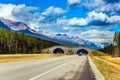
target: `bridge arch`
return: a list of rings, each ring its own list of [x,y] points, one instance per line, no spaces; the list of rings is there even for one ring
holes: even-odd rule
[[[88,54],[88,50],[86,49],[79,49],[76,53],[79,55],[87,55]]]
[[[53,50],[53,54],[58,54],[59,53],[64,54],[64,50],[61,48],[56,48]]]
[[[91,55],[91,53],[93,50],[89,48],[81,46],[82,47],[73,47],[59,46],[55,46],[48,48],[49,52],[49,53],[54,54],[60,53],[65,54],[72,53],[73,54],[77,54],[77,52],[80,53],[80,52],[85,53],[89,55],[90,53]],[[80,49],[85,49],[83,50]],[[85,50],[86,50],[86,51],[85,52]],[[88,52],[88,53],[87,53],[87,52]]]

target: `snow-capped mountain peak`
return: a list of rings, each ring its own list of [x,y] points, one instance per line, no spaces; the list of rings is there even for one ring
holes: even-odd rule
[[[27,25],[26,24],[21,22],[17,22],[9,20],[2,18],[0,18],[0,21],[4,23],[4,24],[10,28],[10,29],[20,31],[18,30],[23,30],[27,29]]]

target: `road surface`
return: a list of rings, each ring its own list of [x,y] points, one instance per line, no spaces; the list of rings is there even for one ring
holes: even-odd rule
[[[68,56],[52,58],[42,59],[31,60],[23,61],[12,62],[4,63],[0,63],[0,80],[95,80],[90,68],[88,61],[87,56],[80,56],[74,55],[72,56]]]

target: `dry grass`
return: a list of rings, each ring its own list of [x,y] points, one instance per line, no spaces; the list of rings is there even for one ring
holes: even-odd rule
[[[0,62],[7,62],[20,61],[25,60],[38,59],[49,58],[63,56],[67,56],[64,54],[16,54],[14,55],[0,55]]]
[[[106,80],[120,80],[120,68],[116,68],[115,66],[111,65],[104,61],[96,58],[93,56],[91,58],[98,68],[103,75],[105,76]]]
[[[118,57],[106,56],[100,56],[99,58],[106,60],[115,64],[119,65],[120,67],[120,58]]]
[[[98,51],[95,51],[91,54],[91,58],[98,68],[103,75],[105,76],[106,80],[120,80],[120,58],[116,57],[113,57],[111,56]]]

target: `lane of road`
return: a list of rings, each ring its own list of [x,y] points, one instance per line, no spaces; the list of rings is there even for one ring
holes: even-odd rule
[[[23,61],[14,62],[4,63],[0,63],[0,80],[64,80],[68,79],[73,80],[94,80],[94,79],[90,70],[89,67],[87,56],[80,56],[74,55],[72,56],[67,56],[54,58],[42,59],[33,60]]]

